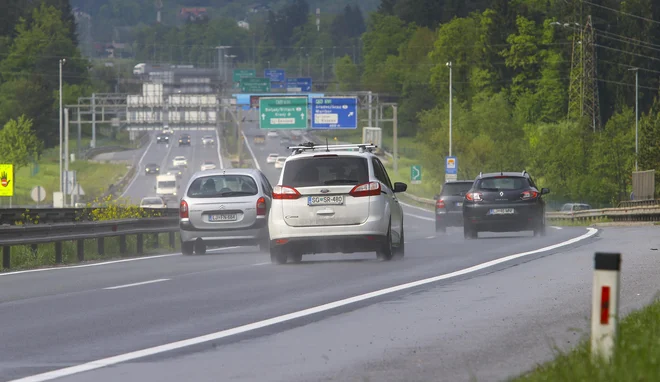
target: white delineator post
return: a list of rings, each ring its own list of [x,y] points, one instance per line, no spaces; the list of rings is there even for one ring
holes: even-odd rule
[[[610,360],[612,357],[617,334],[618,318],[621,253],[595,253],[595,265],[593,283],[591,336],[591,354],[594,359],[599,358]]]

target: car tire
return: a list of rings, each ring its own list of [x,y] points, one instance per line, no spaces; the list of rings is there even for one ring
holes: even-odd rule
[[[194,243],[192,242],[182,242],[181,245],[181,251],[183,255],[192,255],[194,250]]]
[[[403,223],[402,226],[399,244],[396,248],[395,256],[398,260],[404,258],[405,254],[405,232],[403,228]]]
[[[286,264],[288,259],[288,257],[285,251],[284,252],[285,247],[279,246],[270,245],[269,251],[270,255],[271,263],[280,265],[282,264]]]
[[[437,233],[446,233],[446,225],[443,223],[442,223],[437,220],[436,219],[435,225],[435,229]]]
[[[534,235],[537,236],[546,236],[547,232],[546,230],[546,226],[545,222],[542,222],[538,224],[538,225],[534,230]]]
[[[194,248],[196,256],[197,255],[204,255],[206,252],[206,244],[201,240],[199,240],[194,243]]]
[[[464,223],[464,238],[467,239],[474,239],[478,238],[478,232],[474,226],[468,223]]]
[[[387,234],[385,241],[377,252],[377,258],[384,261],[388,261],[392,260],[394,253],[392,244],[391,223],[390,221]]]
[[[288,254],[288,262],[295,263],[300,263],[302,260],[303,254],[300,252],[296,252]]]

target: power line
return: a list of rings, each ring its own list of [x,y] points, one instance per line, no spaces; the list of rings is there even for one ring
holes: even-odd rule
[[[635,84],[621,82],[597,78],[597,81],[607,83],[614,84],[631,87],[635,87]],[[660,90],[659,89],[640,85],[640,86],[637,87],[641,89],[646,89],[656,91]]]
[[[626,51],[620,49],[612,48],[607,46],[596,44],[594,44],[595,46],[609,50],[615,51],[635,56],[649,59],[655,61],[660,61],[660,59],[654,57],[648,56]]]
[[[588,1],[584,0],[582,0],[582,2],[590,5],[596,7],[604,9],[615,12],[642,20],[658,24],[660,24],[660,21],[658,21],[648,18],[636,15],[619,10],[601,5],[592,3]]]

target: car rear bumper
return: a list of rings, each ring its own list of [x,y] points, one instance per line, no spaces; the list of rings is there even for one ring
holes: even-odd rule
[[[387,236],[381,235],[337,235],[333,236],[316,237],[312,238],[308,237],[295,237],[284,239],[271,240],[271,246],[283,246],[289,251],[304,254],[335,253],[345,253],[368,252],[376,251],[381,248],[387,239]]]
[[[463,226],[463,215],[462,211],[447,211],[437,210],[435,214],[437,223],[442,224],[446,226]]]
[[[204,229],[195,227],[190,221],[180,221],[180,236],[182,242],[191,242],[200,239],[207,245],[211,246],[244,245],[256,245],[268,239],[267,219],[258,219],[254,224],[248,227],[229,229]]]
[[[494,204],[484,204],[482,205],[465,205],[463,210],[464,224],[470,224],[480,231],[501,232],[532,230],[544,222],[543,209],[541,205],[535,204],[504,204],[500,205]],[[489,215],[490,209],[505,209],[507,208],[513,208],[515,212],[510,215]]]

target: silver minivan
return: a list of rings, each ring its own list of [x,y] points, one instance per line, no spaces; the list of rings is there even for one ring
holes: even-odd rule
[[[272,187],[262,172],[255,169],[222,169],[194,173],[180,202],[180,236],[183,255],[198,254],[205,254],[207,246],[249,246],[258,245],[265,251],[268,247],[268,233],[267,220],[272,202]]]

